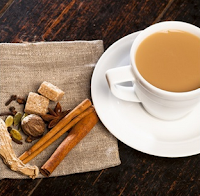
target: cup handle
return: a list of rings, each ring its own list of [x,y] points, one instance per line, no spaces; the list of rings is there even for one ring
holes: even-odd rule
[[[132,72],[131,64],[127,66],[125,66],[117,68],[110,69],[106,71],[106,78],[110,89],[114,96],[115,96],[120,99],[127,101],[137,102],[141,102],[138,98],[134,90],[134,87],[128,87],[117,85],[118,84],[124,82],[132,81],[133,83],[135,82],[135,78]]]

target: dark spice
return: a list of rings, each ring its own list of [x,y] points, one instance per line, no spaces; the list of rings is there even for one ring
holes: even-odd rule
[[[62,108],[59,102],[58,102],[55,107],[53,111],[51,108],[48,108],[49,113],[41,116],[42,117],[44,121],[48,122],[48,127],[49,129],[54,127],[58,122],[68,114],[71,110],[67,109],[69,110],[62,111]]]
[[[17,110],[16,112],[15,107],[11,106],[9,109],[13,116],[17,113]]]
[[[10,134],[12,141],[13,141],[18,144],[23,144],[21,141],[15,138]]]
[[[16,116],[14,115],[18,112],[14,109],[16,108],[12,106],[10,107],[8,112],[4,112],[0,113],[0,116],[10,116],[8,115]]]
[[[10,99],[7,100],[5,104],[5,106],[7,106],[13,101],[17,99],[17,95],[11,95]]]
[[[7,127],[8,132],[10,133],[12,129],[12,127],[8,126],[10,127]]]
[[[0,112],[0,116],[4,116],[13,115],[13,113],[11,112],[2,112],[1,114]]]
[[[22,104],[25,105],[26,101],[24,98],[18,97],[16,96],[18,95],[11,95],[9,99],[6,101],[5,106],[8,106],[12,101],[16,101],[18,104]]]
[[[25,99],[19,97],[16,99],[17,103],[21,104],[25,104],[26,103]]]
[[[25,141],[28,143],[31,143],[33,141],[31,136],[28,136]]]
[[[38,139],[42,137],[42,136],[35,137],[29,136],[28,136],[25,141],[25,142],[30,143],[33,141]]]

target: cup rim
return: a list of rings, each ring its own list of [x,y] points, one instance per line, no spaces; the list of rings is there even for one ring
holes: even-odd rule
[[[154,30],[158,27],[162,28],[161,29],[149,34],[149,35],[159,31],[169,29],[170,24],[171,25],[175,28],[172,29],[179,30],[183,30],[177,27],[185,25],[184,26],[186,29],[184,31],[194,34],[195,33],[193,33],[187,29],[189,26],[189,29],[196,29],[194,30],[199,31],[199,36],[200,34],[200,28],[196,26],[185,22],[179,21],[164,21],[152,25],[143,30],[136,38],[133,43],[131,48],[130,53],[131,64],[133,72],[136,77],[136,81],[138,82],[145,88],[150,92],[160,97],[162,97],[166,99],[180,99],[184,97],[184,99],[186,98],[191,99],[195,97],[196,99],[196,95],[200,94],[200,88],[194,90],[183,92],[173,92],[161,89],[151,84],[146,80],[143,77],[139,72],[136,65],[135,58],[134,58],[138,47],[137,45],[139,42],[139,44],[146,38],[145,36],[149,31]],[[167,23],[168,27],[165,26]]]

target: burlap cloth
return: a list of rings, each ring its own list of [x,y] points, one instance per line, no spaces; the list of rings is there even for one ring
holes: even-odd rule
[[[103,52],[103,42],[99,40],[95,41],[83,41],[61,42],[22,43],[18,44],[6,43],[0,43],[0,112],[7,111],[9,107],[5,107],[5,102],[11,95],[15,94],[25,98],[30,91],[37,92],[39,85],[44,81],[48,81],[62,89],[66,93],[60,102],[63,109],[73,108],[86,98],[90,98],[90,85],[92,73],[96,63]],[[110,134],[100,121],[91,131],[65,158],[56,169],[51,176],[58,176],[76,173],[99,170],[110,167],[116,166],[120,164],[117,140],[114,136]],[[40,154],[28,163],[34,165],[36,165],[40,168],[48,159],[60,143],[67,135],[64,135]],[[27,178],[27,177],[12,171],[0,160],[0,179],[5,178]],[[23,146],[12,142],[15,153],[19,156],[34,143],[29,144],[23,141]],[[18,111],[22,110],[22,107],[13,102],[10,106],[15,106]],[[54,106],[56,104],[51,102],[50,106]],[[43,177],[41,174],[37,177]],[[23,135],[24,140],[27,138]]]

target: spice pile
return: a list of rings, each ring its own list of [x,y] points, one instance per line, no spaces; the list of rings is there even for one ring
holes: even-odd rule
[[[45,130],[45,123],[48,124],[48,128],[53,128],[64,116],[70,112],[70,110],[62,111],[61,105],[58,101],[64,96],[64,92],[57,87],[52,84],[48,82],[44,81],[40,86],[38,90],[38,93],[30,92],[27,99],[21,98],[16,95],[12,95],[7,102],[6,100],[5,106],[9,105],[14,101],[25,106],[23,115],[21,112],[17,112],[13,106],[9,107],[9,112],[4,112],[0,115],[8,115],[5,121],[8,130],[13,141],[19,144],[22,144],[22,135],[20,134],[21,130],[28,136],[25,141],[27,142],[31,142],[36,139],[42,136]],[[58,102],[54,110],[48,107],[50,101]]]
[[[8,138],[9,132],[12,140],[22,145],[22,136],[20,132],[23,131],[26,136],[27,134],[26,142],[30,142],[33,140],[40,138],[30,149],[25,152],[18,158],[15,157],[15,161],[21,164],[20,168],[27,167],[26,164],[55,141],[66,132],[71,129],[67,137],[60,145],[45,164],[39,169],[44,176],[49,176],[55,169],[73,147],[80,142],[95,125],[98,121],[98,118],[90,100],[86,99],[75,108],[72,111],[68,109],[63,111],[59,102],[64,95],[64,92],[52,84],[45,81],[39,86],[38,93],[30,92],[26,101],[14,95],[7,101],[5,105],[8,106],[13,100],[20,104],[24,104],[24,113],[16,112],[14,107],[10,107],[10,111],[2,113],[1,115],[7,115],[5,122],[0,129],[1,133],[7,127],[7,134],[6,138]],[[3,158],[4,162],[13,170],[28,175],[34,179],[37,175],[34,169],[34,175],[21,171],[20,172],[17,166],[13,167],[12,163],[15,162],[11,160],[7,160],[1,144],[0,147],[0,154]],[[52,101],[57,102],[54,109],[49,109],[49,102]],[[45,134],[45,123],[50,130]],[[5,138],[0,137],[0,143],[2,142]],[[13,153],[12,149],[6,153]],[[11,143],[7,140],[11,148],[12,148]]]

